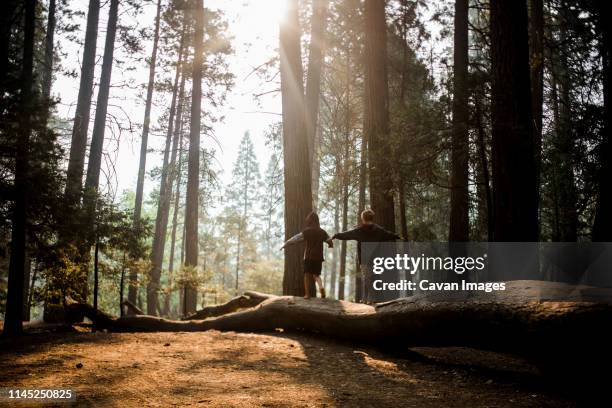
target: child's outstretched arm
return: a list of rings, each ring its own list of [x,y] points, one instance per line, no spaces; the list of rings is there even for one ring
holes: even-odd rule
[[[361,236],[361,229],[358,227],[355,228],[347,231],[334,234],[335,235],[331,238],[333,239],[346,240],[358,240]]]
[[[304,237],[302,232],[300,232],[292,237],[284,243],[282,247],[279,249],[283,250],[286,246],[293,245],[300,243],[304,241]]]

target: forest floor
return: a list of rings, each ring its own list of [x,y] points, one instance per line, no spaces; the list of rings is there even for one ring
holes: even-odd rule
[[[302,334],[275,333],[267,335],[209,331],[194,333],[54,333],[32,334],[11,343],[6,340],[0,341],[0,387],[43,388],[71,388],[77,392],[77,406],[112,406],[131,407],[154,406],[273,407],[416,407],[420,408],[461,407],[578,407],[575,401],[546,387],[535,369],[524,361],[504,355],[461,348],[417,348],[415,355],[391,356],[374,349],[358,347]]]

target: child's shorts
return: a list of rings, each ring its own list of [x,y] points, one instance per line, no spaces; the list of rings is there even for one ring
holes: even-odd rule
[[[304,273],[309,273],[317,276],[321,275],[322,267],[322,261],[312,260],[304,260]]]

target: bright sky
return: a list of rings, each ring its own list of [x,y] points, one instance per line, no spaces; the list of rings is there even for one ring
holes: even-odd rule
[[[273,89],[272,85],[262,88],[262,80],[255,75],[248,75],[254,67],[261,65],[276,54],[278,41],[278,24],[283,12],[283,0],[204,0],[205,7],[223,11],[229,24],[229,34],[233,39],[235,54],[229,58],[229,67],[235,76],[235,87],[228,96],[226,103],[220,112],[225,118],[224,122],[215,124],[214,131],[220,143],[220,148],[209,137],[202,140],[202,146],[215,146],[218,153],[217,168],[223,169],[222,182],[228,183],[240,139],[246,130],[250,131],[263,172],[269,155],[264,142],[264,132],[271,124],[280,120],[280,116],[271,113],[281,113],[280,94],[272,94],[256,100],[253,95]],[[135,77],[139,86],[147,82],[148,74],[148,65],[140,61],[135,72],[113,69],[111,97],[109,112],[125,120],[129,118],[132,123],[142,124],[144,112],[144,93],[121,85],[126,78]],[[126,189],[135,189],[138,167],[141,129],[135,129],[131,136],[128,131],[122,135],[119,144],[114,143],[112,134],[107,128],[105,146],[115,164],[117,185],[111,186],[120,193]],[[72,120],[78,92],[78,78],[70,78],[58,75],[53,87],[54,96],[62,98],[57,110],[60,116]],[[67,56],[61,61],[64,67],[80,72],[80,63],[82,56],[82,47],[59,36],[57,41]],[[164,142],[162,135],[152,134],[149,139],[149,148],[156,150],[147,156],[147,171],[161,164],[161,152]],[[138,18],[141,27],[147,23],[152,29],[154,22],[156,1],[145,6],[144,14]],[[159,94],[154,99],[151,124],[156,124],[158,115],[162,113],[164,105],[169,106],[169,96],[162,98]],[[106,21],[106,6],[101,13],[98,43],[98,57],[102,60]],[[87,12],[87,0],[78,0],[71,3],[76,10]],[[145,179],[145,195],[157,186],[150,179]],[[145,44],[146,56],[150,54],[152,45],[152,41]],[[78,20],[84,32],[85,18]],[[96,78],[100,73],[99,65],[96,70]],[[90,131],[93,126],[93,111]],[[103,173],[101,183],[106,179]]]

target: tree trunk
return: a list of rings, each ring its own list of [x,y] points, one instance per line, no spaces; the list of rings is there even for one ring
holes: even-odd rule
[[[530,36],[530,73],[532,97],[532,111],[534,127],[534,142],[536,169],[536,184],[539,197],[541,174],[542,150],[543,99],[543,77],[544,57],[543,53],[544,45],[544,0],[529,0],[530,12],[529,26]]]
[[[111,0],[110,5],[101,75],[97,101],[95,118],[89,156],[83,204],[87,215],[85,228],[89,230],[89,235],[85,239],[84,245],[82,249],[83,253],[87,253],[93,243],[93,229],[102,159],[104,139],[106,127],[106,119],[108,104],[111,79],[118,13],[119,0]],[[87,295],[86,282],[85,281],[82,294]]]
[[[202,83],[203,58],[204,12],[202,0],[197,0],[195,14],[194,47],[192,82],[192,96],[189,152],[185,218],[185,265],[196,268],[198,267],[198,207],[200,160],[201,103],[202,93],[201,87]],[[193,284],[189,283],[185,288],[184,311],[188,313],[195,312],[197,304],[197,291]]]
[[[323,54],[327,17],[327,12],[329,0],[314,0],[311,21],[311,33],[305,98],[306,102],[306,125],[308,145],[308,150],[312,174],[313,198],[313,207],[317,208],[318,191],[315,190],[314,186],[318,187],[319,167],[318,153],[316,149],[316,141],[318,129],[318,122],[321,82],[321,77],[323,61]]]
[[[486,146],[485,133],[484,127],[482,121],[482,114],[479,97],[475,98],[475,110],[479,158],[480,178],[484,190],[485,206],[485,214],[480,213],[478,217],[484,217],[486,220],[487,240],[492,240],[494,235],[493,230],[494,221],[493,210],[493,200],[490,182],[489,164]]]
[[[175,257],[176,237],[178,222],[178,215],[180,200],[181,179],[182,173],[183,125],[183,110],[185,82],[185,75],[182,75],[178,102],[179,104],[174,129],[173,151],[170,168],[171,168],[170,179],[176,181],[176,189],[173,207],[173,216],[171,234],[171,240],[168,270],[168,291],[165,297],[164,304],[164,315],[168,315],[170,308],[170,301],[172,294],[173,277]],[[176,161],[178,155],[178,165]],[[170,187],[169,192],[173,191]]]
[[[556,215],[555,225],[557,226],[553,239],[559,242],[575,242],[577,238],[577,227],[578,223],[576,189],[575,185],[573,164],[574,144],[571,125],[571,109],[570,82],[567,52],[563,45],[567,39],[568,11],[564,6],[560,13],[560,48],[553,63],[552,74],[558,85],[558,113],[555,117],[555,131],[552,152],[554,158],[555,166],[553,177],[553,184],[555,200]]]
[[[612,30],[610,26],[610,8],[608,4],[600,1],[597,5],[600,7],[598,11],[599,28],[602,40],[601,45],[603,80],[604,120],[604,130],[603,140],[600,147],[600,157],[599,192],[596,207],[596,214],[592,234],[593,241],[608,242],[612,242],[612,121]]]
[[[341,244],[340,259],[338,300],[344,300],[345,296],[346,281],[345,280],[346,275],[347,247],[347,241],[342,239]],[[348,181],[346,176],[343,176],[344,182],[342,188],[342,231],[346,231],[348,226]],[[345,163],[344,169],[346,172],[348,166]],[[348,161],[347,156],[344,161]]]
[[[26,258],[24,268],[24,274],[23,297],[23,308],[22,321],[30,321],[30,307],[31,305],[30,300],[30,296],[31,270],[32,260],[28,253],[26,249]]]
[[[367,139],[365,133],[362,134],[360,157],[359,178],[358,211],[357,214],[357,225],[361,224],[361,212],[365,210],[366,196],[367,168]],[[360,266],[360,259],[356,258],[355,281],[355,301],[360,303],[363,299],[364,291],[364,284]]]
[[[400,216],[400,220],[401,234],[404,239],[408,239],[408,234],[407,215],[405,184],[403,180],[398,180],[398,196]]]
[[[94,277],[93,300],[93,306],[95,311],[99,310],[98,309],[98,299],[99,277],[99,239],[96,237],[94,252]]]
[[[122,302],[122,307],[126,308],[128,312],[128,315],[145,315],[143,311],[137,306],[128,300],[126,300]]]
[[[139,168],[137,179],[133,222],[135,226],[139,225],[141,214],[143,197],[144,181],[148,143],[148,137],[150,125],[150,119],[152,100],[154,88],[156,64],[158,48],[160,25],[160,19],[162,0],[158,0],[157,5],[153,43],[153,47],[151,57],[149,68],[149,74],[142,133],[141,142]],[[178,76],[178,67],[177,69],[177,78]]]
[[[42,72],[41,88],[42,88],[42,102],[47,105],[42,109],[45,109],[45,113],[42,122],[43,126],[46,126],[49,114],[51,90],[53,77],[54,38],[56,22],[56,0],[49,0],[48,11],[48,18],[45,39],[45,43],[44,64]]]
[[[233,298],[224,304],[209,306],[199,310],[195,313],[180,320],[200,320],[232,313],[241,309],[247,309],[256,306],[271,296],[269,295],[261,294],[257,292],[245,292],[245,294]]]
[[[282,106],[285,206],[284,218],[285,222],[285,239],[289,239],[301,230],[303,221],[312,210],[311,174],[308,156],[308,144],[305,123],[305,112],[304,101],[298,8],[298,0],[288,0],[287,15],[280,25],[279,39]],[[283,293],[287,295],[303,296],[305,292],[302,265],[302,252],[300,246],[290,246],[285,251],[283,285]],[[313,281],[310,293],[315,293]]]
[[[65,201],[68,209],[74,209],[78,206],[82,191],[84,166],[87,143],[88,129],[90,118],[91,99],[93,94],[94,74],[96,59],[96,49],[100,4],[100,0],[89,0],[86,31],[81,69],[80,83],[74,120],[66,180]]]
[[[464,242],[469,240],[469,203],[468,180],[469,146],[468,127],[469,115],[468,98],[469,100],[468,71],[468,0],[455,0],[454,31],[454,55],[452,119],[451,183],[451,194],[449,232],[449,242]]]
[[[236,254],[235,277],[235,284],[234,286],[236,296],[238,292],[239,280],[239,272],[242,247],[242,236],[243,218],[239,222],[239,227],[238,232]]]
[[[122,317],[125,315],[124,310],[123,304],[124,300],[125,278],[125,270],[127,254],[125,251],[123,254],[123,261],[121,267],[120,285],[119,298],[119,304],[120,316]]]
[[[364,17],[365,25],[365,47],[364,51],[365,69],[365,125],[364,130],[368,140],[368,155],[370,186],[370,196],[371,206],[376,214],[378,224],[391,231],[395,231],[395,224],[393,184],[392,178],[388,176],[389,166],[388,158],[392,156],[389,135],[389,105],[387,67],[387,30],[385,12],[386,0],[366,0]]]
[[[322,134],[320,125],[317,127],[314,138],[314,147],[313,149],[314,153],[312,159],[312,183],[313,205],[313,211],[318,211],[319,203],[319,197],[320,175],[320,155],[319,153],[321,144],[321,140]]]
[[[330,289],[329,293],[332,298],[337,298],[337,289],[336,291],[337,284],[338,264],[339,252],[337,246],[335,245],[332,250],[333,256],[330,274]],[[340,231],[340,207],[339,200],[335,197],[333,198],[334,218],[334,231]]]
[[[166,239],[171,197],[172,193],[172,166],[169,162],[170,160],[174,163],[176,156],[176,144],[172,150],[172,159],[170,159],[171,143],[176,143],[177,139],[174,130],[175,117],[177,109],[177,99],[179,91],[179,78],[181,74],[183,47],[183,38],[181,38],[173,87],[173,91],[170,108],[162,169],[158,202],[154,234],[151,252],[152,269],[147,289],[147,313],[154,316],[159,303],[158,296]]]
[[[29,155],[30,136],[32,128],[33,90],[33,68],[36,14],[37,0],[27,0],[24,7],[23,54],[21,77],[19,81],[21,93],[20,97],[16,147],[14,187],[14,202],[11,231],[11,254],[9,264],[6,309],[3,330],[3,334],[7,336],[19,335],[23,329],[22,318],[23,312],[24,278],[25,273],[27,224]]]
[[[524,2],[497,0],[491,0],[490,24],[491,32],[492,94],[492,138],[494,210],[494,241],[538,241],[538,206],[531,103],[531,93],[529,73],[529,55],[527,29],[527,8]]]
[[[27,293],[28,296],[24,306],[27,308],[27,319],[23,319],[29,321],[31,316],[30,315],[30,309],[33,304],[34,292],[35,285],[38,278],[39,267],[37,263],[35,263],[33,273],[29,282],[25,283],[29,285],[29,289]],[[27,265],[26,268],[27,269],[31,268],[31,258],[27,258],[30,260],[30,265]]]

